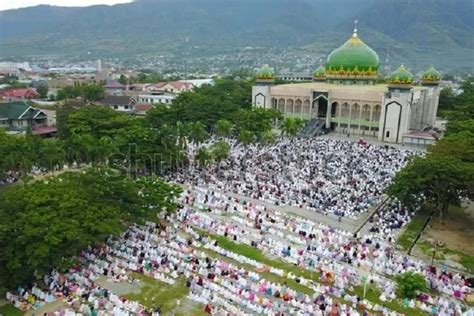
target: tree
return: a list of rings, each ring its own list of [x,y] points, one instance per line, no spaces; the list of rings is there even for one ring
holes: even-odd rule
[[[260,138],[260,143],[264,144],[262,145],[267,145],[274,144],[276,141],[275,135],[271,130],[263,133]]]
[[[281,127],[282,131],[282,135],[283,134],[289,137],[293,137],[297,136],[299,132],[300,132],[304,125],[304,121],[298,118],[293,118],[289,117],[291,118],[285,118],[283,122]]]
[[[240,134],[240,131],[245,130],[252,132],[257,138],[260,138],[260,135],[272,129],[273,123],[276,120],[282,118],[282,114],[277,110],[273,109],[255,108],[249,109],[251,110],[242,109],[236,112],[232,120],[238,131]]]
[[[253,142],[255,138],[254,134],[250,131],[246,130],[241,130],[237,138],[238,141],[245,145],[248,145]]]
[[[420,197],[424,197],[427,202],[431,202],[439,213],[441,220],[451,204],[458,205],[461,199],[470,196],[470,191],[474,182],[474,165],[471,163],[464,163],[456,157],[439,154],[429,154],[425,157],[416,157],[409,162],[408,165],[397,174],[388,189],[388,194],[394,196],[407,205],[413,205],[417,203]]]
[[[162,124],[175,125],[178,120],[186,124],[200,121],[208,132],[215,127],[217,120],[224,119],[231,121],[237,111],[241,109],[251,109],[251,83],[228,80],[216,80],[214,85],[204,85],[191,91],[182,93],[174,99],[172,106],[158,106],[147,113],[147,119],[155,128],[159,128]]]
[[[439,140],[436,144],[428,148],[428,152],[434,155],[443,156],[450,156],[454,157],[464,163],[474,163],[474,131],[464,130],[456,133],[452,133],[447,135]]]
[[[450,110],[454,108],[456,102],[456,98],[454,94],[452,89],[450,87],[446,87],[441,90],[439,98],[439,105],[438,109],[441,110]]]
[[[36,90],[40,97],[40,98],[45,99],[48,97],[48,86],[45,84],[41,84]]]
[[[231,122],[225,119],[221,119],[216,122],[216,126],[215,131],[216,135],[222,137],[230,137],[231,135],[233,126]]]
[[[199,166],[204,167],[208,165],[212,162],[212,153],[205,147],[200,147],[197,151],[195,158]]]
[[[106,239],[111,234],[118,234],[132,222],[140,222],[156,217],[157,212],[176,210],[174,201],[181,191],[179,187],[167,184],[155,178],[149,180],[141,179],[136,182],[131,181],[121,174],[109,169],[95,169],[82,172],[67,172],[55,177],[50,177],[44,180],[17,185],[6,189],[0,197],[0,271],[0,284],[11,287],[35,281],[37,277],[49,271],[54,267],[60,268],[81,250]]]
[[[221,161],[227,159],[229,155],[230,151],[230,146],[227,142],[220,140],[222,141],[218,141],[212,145],[210,149],[213,160],[217,161]]]
[[[92,102],[97,101],[103,99],[105,95],[105,91],[104,87],[94,84],[86,84],[86,85],[80,87],[82,99],[86,102]]]
[[[447,124],[446,127],[446,135],[458,133],[464,131],[469,132],[474,135],[474,118],[471,119],[450,119]]]
[[[189,137],[191,141],[198,145],[202,143],[206,140],[208,139],[209,135],[205,128],[204,124],[199,121],[197,121],[197,122],[189,124]]]
[[[81,84],[83,85],[67,86],[59,90],[56,95],[56,100],[60,100],[80,98],[85,102],[92,102],[100,100],[105,96],[105,90],[102,86],[95,84]]]
[[[411,299],[417,297],[418,293],[427,291],[427,285],[424,276],[420,274],[412,272],[406,272],[396,277],[397,287],[397,293],[399,297]]]

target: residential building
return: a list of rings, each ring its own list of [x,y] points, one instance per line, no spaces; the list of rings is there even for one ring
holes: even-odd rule
[[[48,122],[55,124],[55,120],[48,119],[48,114],[43,110],[35,108],[22,101],[17,101],[15,102],[0,103],[0,128],[6,129],[7,131],[20,133],[25,132],[28,127],[31,127],[33,134],[43,135],[44,134],[50,134],[56,132],[56,125],[48,125]],[[49,114],[53,116],[53,113]]]
[[[134,110],[137,103],[136,99],[132,97],[126,96],[108,95],[110,96],[107,96],[99,102],[100,104],[105,105],[116,111],[123,112],[132,113]]]

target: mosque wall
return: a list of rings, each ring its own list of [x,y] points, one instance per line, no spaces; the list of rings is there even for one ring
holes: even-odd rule
[[[272,104],[271,105],[270,86],[266,85],[257,85],[252,87],[252,104],[257,107],[266,108],[271,108]]]
[[[410,115],[411,110],[409,105],[413,94],[408,90],[402,91],[389,91],[385,97],[382,109],[382,114],[380,122],[380,128],[378,137],[380,141],[396,143],[402,142],[402,136],[409,130],[410,124]]]

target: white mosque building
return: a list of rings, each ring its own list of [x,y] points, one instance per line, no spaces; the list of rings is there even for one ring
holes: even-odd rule
[[[423,73],[419,82],[415,83],[412,75],[403,65],[390,75],[383,84],[378,84],[380,63],[378,55],[359,38],[355,29],[353,34],[343,45],[336,49],[328,56],[326,65],[318,68],[313,74],[313,82],[274,85],[274,70],[265,64],[258,73],[256,85],[252,88],[252,103],[257,107],[278,109],[288,116],[298,117],[308,121],[308,125],[321,126],[335,132],[366,137],[375,137],[384,142],[392,143],[429,144],[434,142],[435,138],[429,130],[434,126],[439,100],[441,74],[432,67]]]

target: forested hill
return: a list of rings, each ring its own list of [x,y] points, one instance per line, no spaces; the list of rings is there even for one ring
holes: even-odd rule
[[[0,12],[0,48],[3,56],[52,54],[67,55],[90,51],[99,55],[119,55],[177,52],[183,47],[202,47],[204,56],[227,53],[249,46],[256,47],[304,47],[323,42],[324,53],[342,43],[352,31],[354,19],[358,19],[362,38],[384,57],[387,53],[396,60],[411,59],[413,63],[430,61],[443,63],[448,67],[472,67],[474,23],[473,4],[471,0],[260,0],[141,0],[131,3],[112,6],[95,6],[80,8],[70,8],[47,6],[40,6]]]

